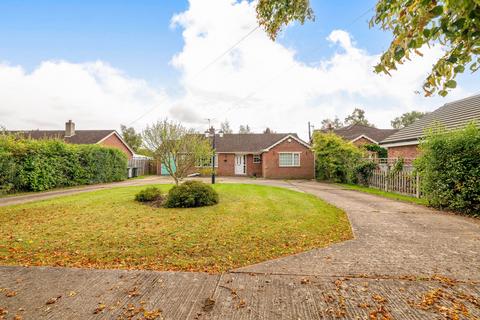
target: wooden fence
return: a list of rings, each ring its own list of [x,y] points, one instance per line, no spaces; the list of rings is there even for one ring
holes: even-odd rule
[[[380,168],[376,168],[371,176],[368,181],[369,186],[375,188],[380,189],[386,191],[399,193],[420,198],[421,195],[420,190],[420,178],[418,174],[413,172],[410,170],[404,170],[397,172],[389,170],[383,170]]]
[[[157,168],[156,161],[146,158],[133,158],[128,161],[128,166],[129,170],[136,170],[136,176],[139,176],[151,174],[156,174],[157,172]],[[133,171],[129,171],[129,177],[132,177],[133,173]]]

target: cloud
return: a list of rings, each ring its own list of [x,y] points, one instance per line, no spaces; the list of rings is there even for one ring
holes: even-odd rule
[[[214,119],[214,125],[227,119],[235,130],[242,124],[248,124],[257,132],[269,127],[278,132],[297,132],[305,138],[308,120],[318,125],[322,119],[338,116],[342,119],[356,107],[364,108],[368,119],[380,127],[388,127],[391,119],[409,110],[431,110],[446,102],[438,97],[426,99],[416,93],[433,63],[442,54],[439,47],[423,48],[424,57],[416,57],[393,73],[393,77],[374,74],[372,70],[379,58],[379,53],[370,53],[360,47],[346,30],[333,30],[321,45],[334,47],[334,54],[309,66],[298,58],[295,50],[270,40],[260,27],[232,50],[212,63],[219,55],[257,27],[255,2],[231,0],[190,0],[188,9],[172,17],[171,28],[181,28],[184,46],[169,62],[180,72],[181,94],[155,87],[143,80],[134,78],[102,61],[79,63],[63,61],[45,61],[29,73],[19,66],[0,63],[0,125],[6,125],[8,129],[62,128],[65,121],[71,119],[75,121],[78,129],[118,128],[120,124],[127,124],[145,114],[134,126],[139,129],[159,118],[168,117],[204,131],[207,118]],[[460,87],[448,95],[448,100],[464,97],[467,93]]]
[[[71,63],[64,61],[45,61],[29,74],[22,67],[5,64],[0,64],[0,92],[1,114],[0,123],[6,125],[8,129],[62,129],[66,120],[71,119],[75,121],[78,129],[118,128],[120,124],[126,124],[133,120],[156,105],[160,104],[165,105],[166,96],[160,88],[153,88],[143,80],[130,78],[122,72],[101,61],[79,64]],[[164,110],[166,116],[169,110]]]
[[[258,131],[268,126],[278,131],[297,131],[302,134],[306,134],[307,120],[319,124],[323,118],[336,116],[343,118],[356,107],[364,107],[368,118],[380,127],[388,127],[390,120],[404,112],[412,110],[430,110],[445,103],[441,98],[424,98],[416,93],[435,60],[441,55],[441,49],[437,47],[422,49],[424,57],[417,57],[403,66],[391,76],[373,74],[373,67],[379,59],[379,55],[369,53],[359,47],[346,30],[332,30],[324,45],[334,46],[335,52],[329,59],[319,60],[316,66],[308,66],[297,59],[295,51],[269,39],[262,30],[258,30],[209,68],[199,73],[205,65],[256,26],[254,2],[226,0],[190,0],[189,9],[173,17],[171,26],[183,28],[184,47],[170,62],[181,71],[185,94],[182,112],[187,108],[194,109],[204,118],[229,119],[234,128],[241,124],[248,124]],[[448,97],[453,100],[466,94],[459,88]]]

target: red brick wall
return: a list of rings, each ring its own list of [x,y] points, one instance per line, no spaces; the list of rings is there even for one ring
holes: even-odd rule
[[[267,152],[263,154],[262,161],[263,177],[267,178],[286,179],[292,178],[293,179],[314,179],[314,153],[309,149],[292,138],[290,143],[287,139]],[[279,167],[279,152],[301,152],[300,157],[300,167]]]
[[[218,162],[217,175],[222,176],[233,176],[234,174],[234,165],[235,163],[234,154],[233,154],[222,153],[218,154]]]
[[[417,158],[420,152],[418,146],[419,145],[409,145],[407,146],[388,147],[388,158]]]
[[[262,177],[262,163],[253,163],[253,154],[250,154],[246,156],[247,166],[247,175],[250,176]]]
[[[122,141],[114,134],[112,134],[112,135],[100,143],[100,145],[108,147],[112,147],[120,150],[124,152],[128,157],[130,160],[133,156],[132,152],[128,149]]]

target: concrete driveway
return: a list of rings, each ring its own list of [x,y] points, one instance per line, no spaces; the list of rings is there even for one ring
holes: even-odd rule
[[[418,206],[343,189],[336,186],[311,182],[294,182],[227,179],[223,182],[240,182],[273,184],[311,193],[345,210],[349,216],[355,236],[353,240],[323,248],[239,269],[220,275],[197,273],[47,268],[0,267],[0,317],[12,318],[16,315],[29,319],[205,319],[454,319],[480,319],[480,227],[477,220],[444,213]]]

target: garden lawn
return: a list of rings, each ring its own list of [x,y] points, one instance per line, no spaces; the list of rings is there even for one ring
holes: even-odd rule
[[[135,194],[144,187],[126,187],[97,191],[21,205],[0,208],[0,264],[7,265],[64,266],[73,267],[172,270],[219,272],[323,246],[352,238],[352,233],[348,220],[344,212],[311,195],[282,188],[241,184],[214,185],[220,196],[220,203],[214,206],[188,209],[173,209],[155,208],[134,201]],[[166,191],[172,186],[158,185],[162,190]]]

